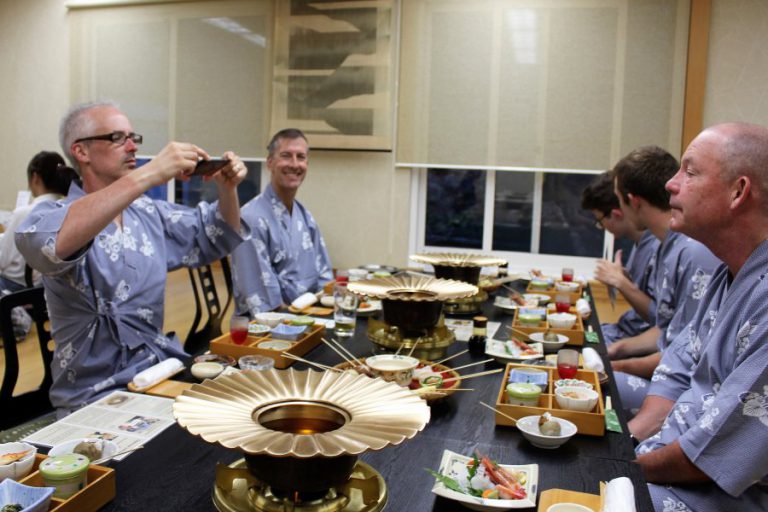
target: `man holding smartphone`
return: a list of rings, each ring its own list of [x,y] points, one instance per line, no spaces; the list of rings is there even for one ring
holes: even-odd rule
[[[306,176],[308,167],[308,141],[299,129],[285,129],[275,134],[268,146],[267,166],[271,176],[270,183],[260,195],[250,201],[242,208],[241,215],[253,229],[252,239],[238,247],[232,254],[233,276],[237,314],[254,316],[257,312],[271,311],[288,304],[307,291],[314,292],[319,291],[325,283],[333,279],[332,268],[320,230],[311,214],[295,197]]]
[[[170,142],[148,164],[136,169],[136,151],[144,138],[134,132],[128,117],[112,102],[78,104],[63,118],[59,132],[62,148],[82,179],[82,189],[73,184],[66,199],[37,206],[16,232],[16,243],[28,263],[42,274],[56,347],[52,364],[53,376],[50,397],[60,416],[93,401],[113,389],[124,387],[137,373],[166,358],[186,356],[177,337],[162,334],[166,272],[181,266],[201,266],[226,255],[249,234],[249,227],[241,223],[236,188],[246,174],[245,166],[233,152],[224,154],[230,161],[210,178],[217,183],[219,199],[215,204],[201,203],[196,209],[155,200],[143,195],[148,189],[175,179],[187,180],[200,159],[209,160],[208,153],[191,143]]]

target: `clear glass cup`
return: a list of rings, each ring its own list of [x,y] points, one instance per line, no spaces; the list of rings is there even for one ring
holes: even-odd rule
[[[574,277],[574,272],[573,268],[563,268],[562,271],[562,281],[567,282],[572,282]]]
[[[338,337],[349,337],[353,336],[355,330],[357,311],[359,304],[359,297],[349,290],[346,283],[336,283],[334,286],[333,298],[334,296],[334,312],[335,332]]]
[[[569,313],[570,311],[571,303],[570,294],[557,294],[555,297],[555,308],[558,313]]]
[[[274,359],[265,356],[257,355],[246,355],[239,358],[238,363],[240,369],[245,370],[262,371],[274,369]]]
[[[244,316],[232,316],[230,322],[230,336],[233,343],[241,346],[245,341],[248,334],[249,318]]]
[[[578,370],[578,361],[579,355],[578,351],[571,349],[560,349],[557,354],[557,366],[559,378],[564,379],[574,378]]]

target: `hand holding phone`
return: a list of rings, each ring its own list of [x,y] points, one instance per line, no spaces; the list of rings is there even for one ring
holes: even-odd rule
[[[191,174],[193,176],[210,176],[229,164],[230,160],[225,158],[215,158],[207,160],[200,160]]]

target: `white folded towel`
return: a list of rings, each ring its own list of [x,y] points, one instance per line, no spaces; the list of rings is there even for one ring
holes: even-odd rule
[[[317,302],[318,298],[315,294],[310,292],[306,292],[300,296],[295,299],[291,304],[295,309],[302,310],[312,305]]]
[[[592,370],[598,372],[604,372],[604,365],[602,359],[598,353],[594,349],[590,347],[583,347],[582,352],[583,364],[586,369]]]
[[[589,317],[592,311],[589,303],[585,298],[581,298],[576,301],[575,308],[578,313],[583,320]]]
[[[158,383],[172,375],[183,367],[183,363],[177,358],[169,358],[146,369],[134,376],[133,383],[137,388],[144,388]]]
[[[601,512],[636,512],[633,483],[626,477],[619,477],[608,482],[605,488],[604,502],[603,507]]]

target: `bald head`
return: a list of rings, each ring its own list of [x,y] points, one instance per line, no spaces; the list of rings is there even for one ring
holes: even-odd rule
[[[728,123],[713,126],[704,131],[701,135],[712,134],[721,139],[720,149],[717,153],[718,163],[721,169],[723,180],[730,181],[742,175],[749,177],[761,197],[766,197],[768,189],[768,128],[759,125],[744,123]]]

